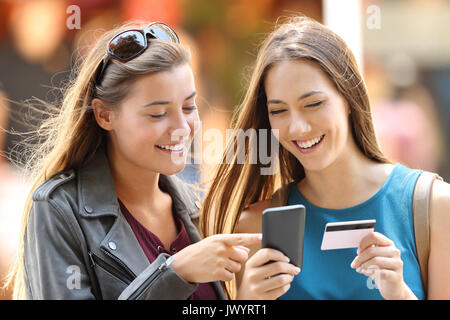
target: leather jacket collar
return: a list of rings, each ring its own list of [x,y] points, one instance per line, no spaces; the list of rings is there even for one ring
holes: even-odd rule
[[[101,249],[108,252],[129,267],[135,276],[143,271],[149,264],[148,260],[135,237],[129,237],[133,232],[124,217],[120,213],[120,209],[115,188],[108,161],[104,149],[98,151],[92,160],[83,168],[78,173],[78,192],[79,196],[78,201],[79,214],[83,217],[90,219],[106,216],[112,216],[117,218],[109,231],[103,239],[100,244]],[[192,243],[200,241],[201,237],[196,226],[192,221],[198,218],[199,213],[192,196],[189,195],[187,189],[178,178],[161,174],[159,182],[160,187],[172,196],[174,210],[176,215],[181,218]]]
[[[82,169],[78,173],[79,214],[84,217],[99,217],[105,215],[112,215],[117,217],[120,211],[113,180],[105,151],[102,149],[97,152],[92,160]],[[192,198],[192,192],[190,196],[185,186],[179,186],[183,183],[177,177],[160,174],[160,178],[159,183],[160,187],[170,194],[174,202],[174,207],[178,215],[182,216],[186,213],[192,219],[198,218],[198,207],[196,203]],[[101,180],[101,186],[98,185]]]

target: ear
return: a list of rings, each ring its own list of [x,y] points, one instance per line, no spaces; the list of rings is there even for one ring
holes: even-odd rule
[[[110,108],[101,100],[97,98],[94,98],[91,103],[93,110],[94,115],[97,123],[100,127],[108,131],[113,130],[114,111]]]

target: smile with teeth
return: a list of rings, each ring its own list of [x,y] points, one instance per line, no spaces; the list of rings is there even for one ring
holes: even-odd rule
[[[302,149],[307,149],[312,147],[318,143],[322,141],[322,140],[325,135],[324,134],[320,136],[312,139],[306,140],[300,142],[299,140],[295,141],[298,146]]]
[[[183,150],[184,146],[184,144],[182,143],[174,145],[156,145],[158,148],[173,151],[179,151]]]

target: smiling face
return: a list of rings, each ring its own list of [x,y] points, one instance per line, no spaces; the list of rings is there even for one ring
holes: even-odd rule
[[[315,63],[305,60],[287,60],[273,64],[267,73],[264,84],[267,100],[268,115],[271,128],[279,130],[278,138],[281,145],[296,157],[306,170],[319,170],[324,169],[341,157],[348,156],[355,147],[350,127],[349,116],[350,109],[347,102],[337,90],[334,84],[324,71]]]
[[[191,142],[194,131],[194,123],[199,120],[198,113],[195,102],[196,90],[192,70],[188,64],[183,64],[164,71],[157,72],[142,76],[131,86],[131,91],[120,104],[118,110],[113,112],[113,116],[110,122],[106,124],[98,123],[109,132],[111,153],[115,157],[114,161],[123,166],[138,168],[168,175],[174,174],[184,169],[186,155]]]

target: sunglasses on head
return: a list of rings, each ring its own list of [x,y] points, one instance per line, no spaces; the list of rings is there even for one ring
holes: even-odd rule
[[[143,53],[148,47],[148,37],[151,39],[160,39],[176,43],[180,43],[179,37],[174,30],[164,23],[156,22],[150,24],[144,29],[132,29],[121,32],[113,37],[109,42],[107,46],[107,53],[96,71],[95,80],[95,85],[100,84],[102,77],[110,59],[116,59],[122,62],[126,62],[131,60]]]

